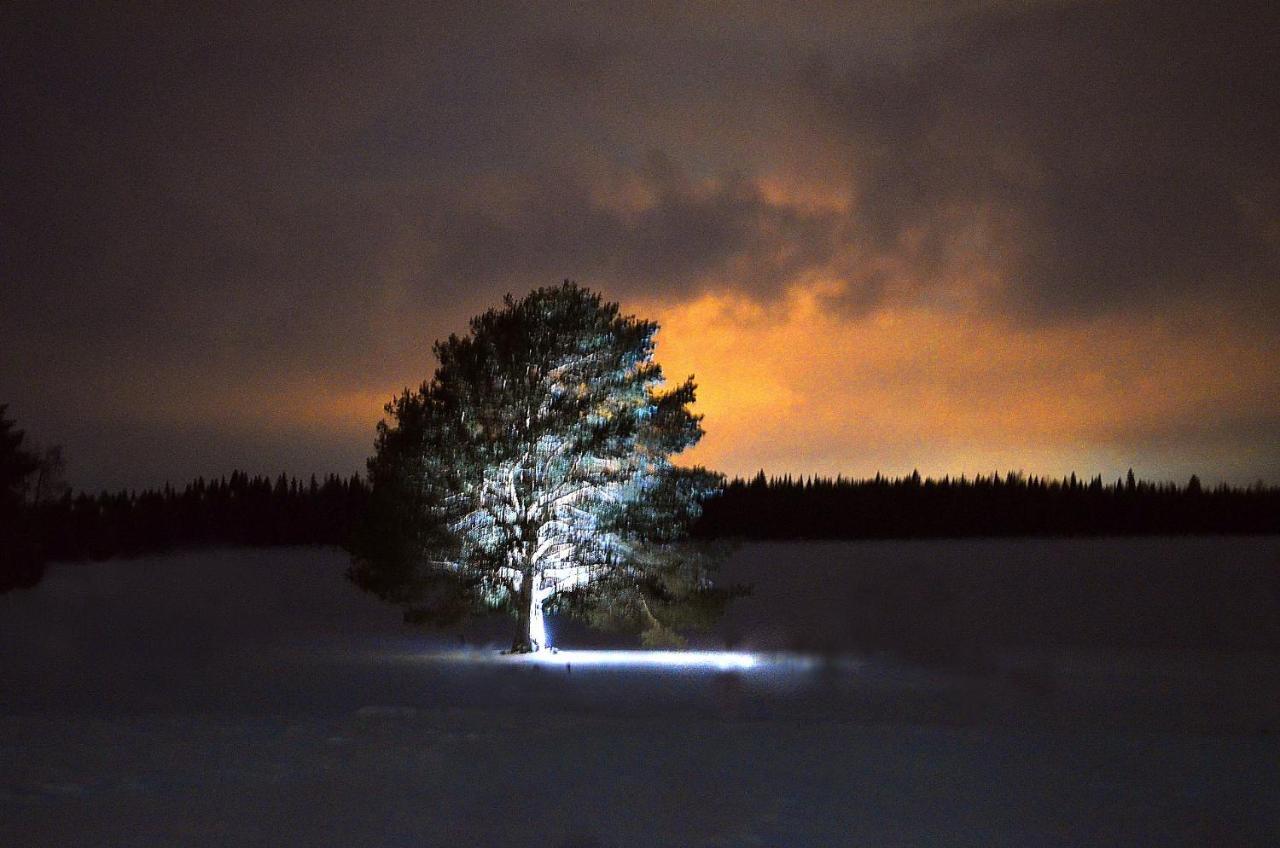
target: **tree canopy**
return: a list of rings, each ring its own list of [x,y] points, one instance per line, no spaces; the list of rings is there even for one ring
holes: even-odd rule
[[[391,400],[378,427],[375,452],[368,464],[372,493],[366,522],[353,543],[352,578],[363,587],[405,606],[409,620],[450,621],[479,608],[508,609],[518,617],[513,651],[534,651],[548,644],[543,615],[548,607],[578,615],[594,623],[645,627],[651,640],[675,636],[669,628],[689,610],[718,597],[709,580],[710,559],[681,544],[706,498],[719,490],[722,478],[701,468],[676,467],[670,458],[701,439],[700,417],[688,409],[696,397],[693,377],[668,388],[653,355],[658,324],[625,315],[594,292],[568,282],[538,290],[475,317],[466,336],[453,335],[433,347],[440,364],[432,380]]]

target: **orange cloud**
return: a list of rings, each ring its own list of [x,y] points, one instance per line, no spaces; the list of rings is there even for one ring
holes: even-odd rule
[[[1169,443],[1242,413],[1266,417],[1265,398],[1280,396],[1280,378],[1273,369],[1280,347],[1272,337],[1246,334],[1224,314],[1108,318],[1033,328],[1019,326],[1006,317],[923,306],[888,306],[860,315],[825,308],[820,286],[797,287],[771,307],[737,294],[710,294],[685,303],[647,305],[643,312],[661,320],[658,356],[670,378],[696,373],[708,436],[685,459],[734,473],[857,474],[923,472],[936,475],[1025,469],[1034,473],[1112,473],[1133,464],[1156,476],[1171,471],[1170,457],[1216,463],[1215,471],[1248,452],[1238,444],[1222,445],[1222,456],[1170,444],[1182,454],[1159,454],[1162,434]]]

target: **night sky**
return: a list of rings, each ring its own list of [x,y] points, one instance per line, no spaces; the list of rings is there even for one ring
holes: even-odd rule
[[[360,471],[385,400],[432,373],[431,344],[501,298],[569,277],[662,324],[658,355],[672,378],[696,373],[708,437],[688,458],[731,473],[946,474],[1002,471],[1186,479],[1280,482],[1280,24],[1275,4],[1017,2],[520,4],[423,2],[263,4],[15,3],[0,6],[0,340],[0,400],[36,440],[65,444],[69,481],[79,488],[146,486],[230,472]]]

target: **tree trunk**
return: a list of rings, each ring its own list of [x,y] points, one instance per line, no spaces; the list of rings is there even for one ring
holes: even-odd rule
[[[547,640],[543,610],[544,595],[538,586],[539,578],[532,574],[524,574],[517,597],[517,623],[511,653],[532,653],[547,647]]]
[[[516,629],[510,653],[529,653],[533,651],[530,634],[532,597],[531,581],[526,574],[522,579],[519,591],[517,595],[517,618]]]

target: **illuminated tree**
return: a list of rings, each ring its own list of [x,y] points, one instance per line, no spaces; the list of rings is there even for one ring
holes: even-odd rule
[[[363,587],[405,606],[407,620],[449,621],[478,608],[506,608],[517,615],[513,652],[531,652],[548,645],[543,613],[548,607],[579,615],[596,624],[633,623],[647,628],[650,642],[676,637],[669,628],[691,609],[714,604],[718,596],[708,580],[709,560],[680,543],[705,498],[721,488],[720,475],[674,466],[669,457],[696,443],[702,435],[699,417],[688,410],[696,395],[692,378],[667,390],[653,354],[657,324],[621,314],[618,305],[567,281],[559,287],[543,288],[472,319],[470,333],[435,344],[439,366],[432,380],[393,399],[378,430],[375,455],[368,461],[372,491],[369,518],[353,545],[352,578]]]

